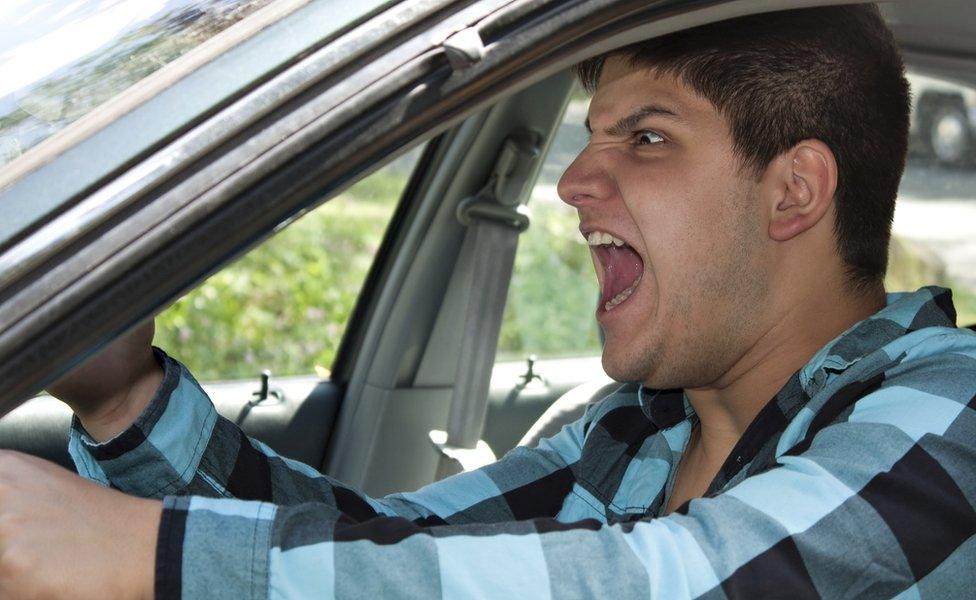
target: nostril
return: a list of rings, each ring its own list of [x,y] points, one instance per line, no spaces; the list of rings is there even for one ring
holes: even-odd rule
[[[557,194],[566,203],[578,208],[593,202],[603,200],[612,194],[614,186],[613,181],[604,165],[594,161],[584,152],[574,160],[566,170],[557,184]]]
[[[556,187],[557,196],[566,203],[572,204],[575,200],[578,194],[573,190],[573,186],[568,178],[568,170],[560,177]]]
[[[578,206],[584,203],[587,197],[586,195],[578,193],[574,193],[567,196],[562,196],[564,201],[568,204],[574,206]]]

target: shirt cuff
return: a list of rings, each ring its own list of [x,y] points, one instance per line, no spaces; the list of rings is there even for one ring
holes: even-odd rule
[[[168,493],[178,493],[193,476],[216,420],[216,412],[210,400],[185,368],[158,348],[153,348],[154,356],[164,371],[163,380],[150,402],[132,425],[108,441],[98,443],[86,432],[77,416],[73,417],[69,437],[69,451],[81,475],[90,479],[112,485],[125,492],[145,497],[159,497]]]
[[[157,544],[155,580],[155,597],[159,600],[167,599],[215,597],[238,598],[268,598],[269,562],[276,506],[268,503],[230,499],[215,499],[196,496],[168,496],[164,499]]]

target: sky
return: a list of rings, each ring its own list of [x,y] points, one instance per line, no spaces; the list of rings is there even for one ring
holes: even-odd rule
[[[200,0],[3,0],[0,4],[0,98],[25,87],[107,44],[119,36],[147,21],[163,10],[198,3]]]

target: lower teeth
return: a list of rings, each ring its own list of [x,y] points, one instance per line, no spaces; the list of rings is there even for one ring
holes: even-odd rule
[[[641,279],[640,275],[632,285],[609,301],[605,303],[604,307],[606,311],[610,311],[618,305],[630,297],[635,290]]]

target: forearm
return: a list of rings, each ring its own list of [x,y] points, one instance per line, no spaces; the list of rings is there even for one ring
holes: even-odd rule
[[[232,595],[254,594],[258,597],[381,595],[385,597],[691,597],[894,597],[912,588],[953,556],[964,562],[976,553],[969,539],[976,528],[976,515],[967,500],[974,491],[967,471],[956,467],[974,463],[973,445],[959,443],[952,426],[960,412],[948,400],[924,419],[918,419],[918,397],[895,388],[878,392],[849,415],[847,421],[809,431],[812,440],[781,449],[778,465],[710,498],[697,499],[670,516],[609,525],[594,519],[569,523],[546,518],[477,524],[428,524],[397,518],[351,519],[328,505],[306,504],[287,507],[231,501],[167,503],[168,538],[182,542],[171,546],[158,570],[175,580],[177,565],[195,565],[194,575],[179,571],[182,590],[229,580]],[[960,578],[939,577],[940,597],[962,597],[970,590]],[[211,531],[233,531],[233,543],[214,545]],[[241,564],[254,564],[254,569],[241,571]],[[802,439],[794,430],[785,439]]]
[[[205,485],[193,484],[217,416],[212,404],[191,378],[186,378],[181,366],[161,352],[156,353],[164,372],[161,381],[147,405],[127,428],[110,439],[101,443],[88,432],[77,415],[73,422],[69,442],[69,451],[81,476],[111,485],[129,494],[149,498],[160,498],[167,494],[181,494],[190,490],[201,495],[218,495]]]
[[[147,498],[161,498],[166,495],[190,495],[261,500],[285,504],[310,501],[331,502],[333,482],[310,467],[281,457],[259,442],[250,439],[234,424],[220,416],[204,391],[180,363],[157,351],[163,370],[162,380],[151,400],[129,427],[111,439],[101,443],[83,427],[80,418],[75,419],[68,448],[81,475],[113,486],[127,493]]]
[[[162,355],[152,350],[151,343],[154,333],[154,322],[150,320],[136,327],[78,366],[47,388],[48,392],[65,402],[74,412],[79,421],[95,441],[104,442],[126,430],[147,407],[164,377]]]
[[[517,517],[505,503],[483,501],[546,477],[571,486],[571,464],[578,459],[582,437],[582,425],[574,427],[534,449],[518,448],[494,465],[433,484],[418,491],[375,499],[348,487],[303,464],[279,456],[261,442],[248,438],[235,424],[219,416],[202,389],[178,362],[161,355],[166,372],[157,395],[129,429],[105,444],[95,444],[78,426],[73,429],[69,447],[80,474],[137,496],[155,498],[171,495],[189,495],[260,500],[284,506],[317,501],[334,507],[355,519],[364,520],[380,515],[399,516],[425,523],[455,523],[505,521]],[[517,510],[523,518],[556,514],[559,504],[533,495],[528,501],[520,500]]]
[[[400,518],[380,518],[353,524],[329,506],[314,504],[286,507],[232,501],[234,507],[216,508],[212,501],[167,498],[163,536],[182,543],[161,545],[156,598],[194,597],[219,588],[222,597],[282,598],[287,597],[373,597],[396,598],[445,597],[606,597],[619,590],[627,597],[647,596],[650,591],[648,573],[623,540],[621,527],[604,527],[593,521],[559,525],[552,519],[481,525],[425,527]],[[227,541],[216,545],[208,532],[220,530]],[[192,575],[185,567],[193,564]]]

